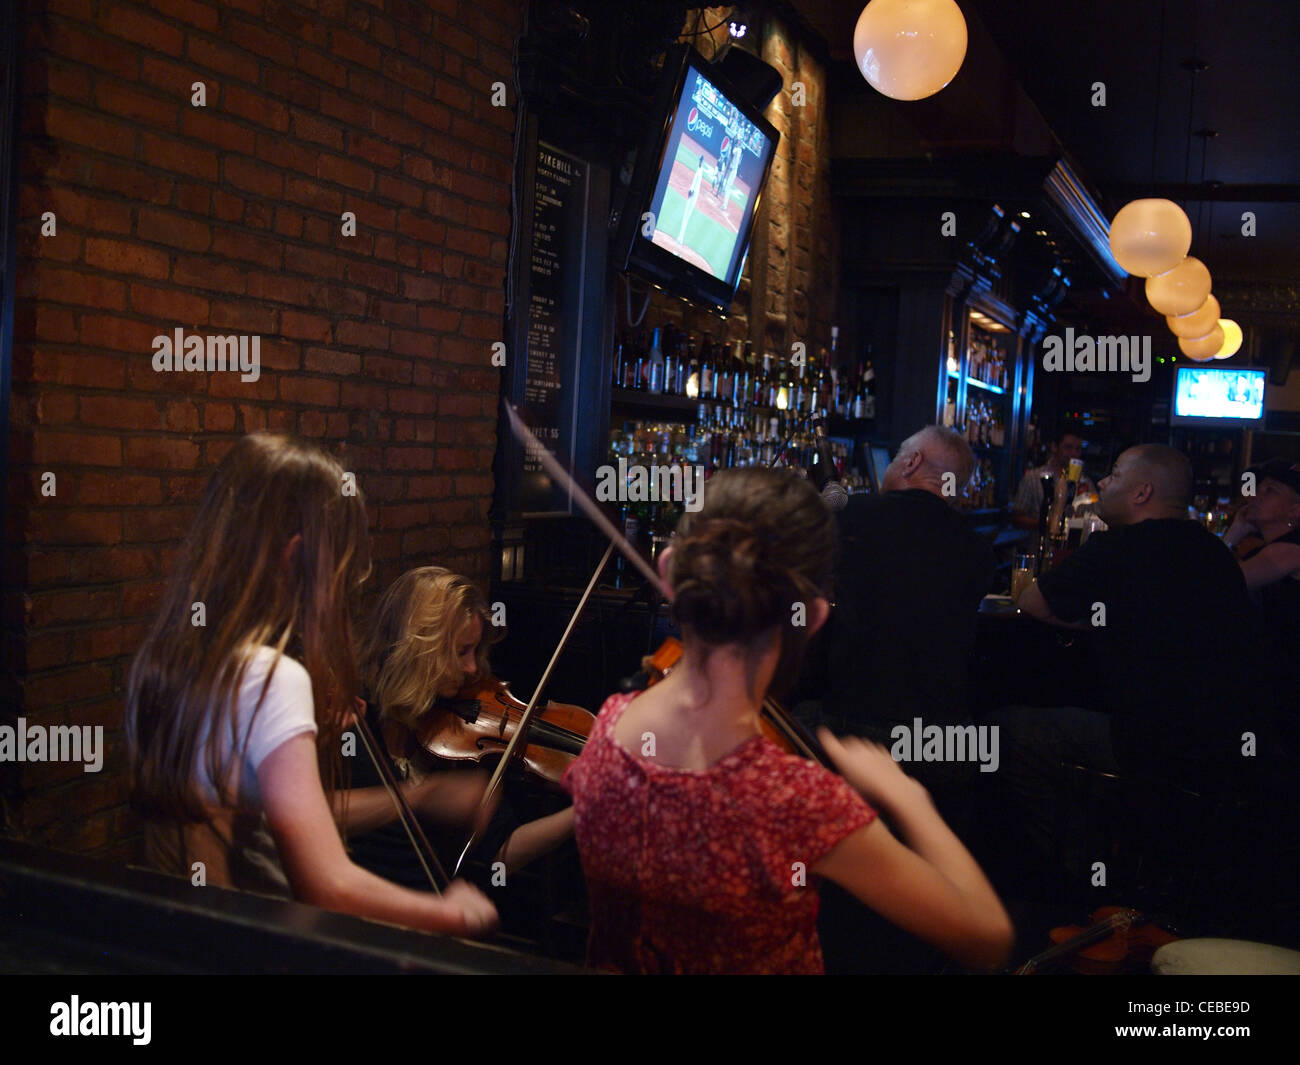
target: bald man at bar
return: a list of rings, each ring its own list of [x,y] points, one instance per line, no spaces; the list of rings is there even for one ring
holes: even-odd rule
[[[979,602],[993,585],[994,551],[953,505],[970,478],[976,461],[968,443],[951,429],[930,425],[903,441],[883,477],[880,494],[853,496],[839,515],[840,557],[835,580],[835,603],[826,638],[821,721],[834,732],[868,737],[895,751],[897,726],[914,735],[916,718],[926,726],[973,725],[967,705],[970,654],[974,644]],[[819,925],[828,973],[919,973],[936,970],[943,961],[935,952],[864,909],[832,884],[822,891]],[[972,751],[962,761],[905,761],[901,767],[924,784],[946,821],[959,836],[968,837],[973,823],[973,791],[979,768]]]
[[[975,460],[968,443],[952,429],[929,425],[903,441],[883,477],[879,495],[854,496],[840,515],[841,560],[836,572],[835,609],[828,640],[829,664],[822,718],[832,730],[862,735],[892,746],[894,726],[913,728],[915,719],[942,726],[968,724],[967,685],[979,603],[994,581],[994,555],[990,545],[953,506],[974,471]],[[978,768],[972,763],[914,762],[903,767],[928,787],[944,815],[959,833],[965,811],[955,808],[949,786],[969,784]]]
[[[1031,586],[1018,602],[1022,611],[1047,623],[1088,630],[1094,634],[1098,678],[1111,719],[1111,735],[1120,765],[1138,767],[1197,790],[1223,783],[1223,774],[1240,767],[1242,682],[1252,658],[1253,618],[1244,579],[1229,549],[1199,524],[1186,518],[1192,487],[1191,466],[1185,455],[1166,445],[1148,444],[1126,449],[1099,485],[1101,514],[1111,530],[1093,534],[1082,548]]]

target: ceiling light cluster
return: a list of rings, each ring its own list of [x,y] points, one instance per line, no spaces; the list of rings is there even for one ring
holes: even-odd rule
[[[1137,199],[1123,206],[1110,225],[1110,249],[1117,263],[1130,274],[1146,278],[1145,289],[1149,304],[1164,317],[1178,341],[1180,350],[1195,362],[1229,358],[1241,349],[1242,330],[1233,320],[1220,318],[1220,305],[1211,293],[1212,279],[1209,269],[1198,259],[1187,254],[1192,244],[1192,227],[1183,209],[1167,199]]]

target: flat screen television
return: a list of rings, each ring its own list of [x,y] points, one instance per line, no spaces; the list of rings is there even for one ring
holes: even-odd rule
[[[744,266],[756,216],[780,135],[724,75],[687,46],[677,46],[668,53],[647,139],[639,152],[614,246],[624,269],[648,279],[671,292],[725,312],[731,306]]]
[[[874,486],[877,492],[883,492],[883,479],[890,464],[889,448],[881,445],[870,445],[869,451],[872,465]]]
[[[1177,367],[1171,415],[1171,423],[1189,425],[1259,427],[1264,423],[1264,399],[1267,370],[1259,369],[1198,365]]]

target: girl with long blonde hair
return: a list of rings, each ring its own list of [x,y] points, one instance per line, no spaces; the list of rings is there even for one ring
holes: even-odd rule
[[[362,683],[399,774],[409,779],[416,806],[437,820],[463,820],[475,812],[483,789],[481,773],[451,772],[423,749],[417,738],[438,699],[455,696],[469,680],[490,675],[487,651],[504,637],[504,628],[494,625],[487,602],[481,591],[467,578],[442,567],[426,566],[406,571],[388,588],[377,607],[363,643],[360,659]],[[492,856],[513,871],[561,844],[572,831],[572,807],[515,827]],[[354,853],[363,864],[401,881],[413,882],[417,876],[406,840],[395,827],[354,841]],[[359,766],[359,777],[369,777],[368,766]]]
[[[209,481],[154,623],[130,670],[127,698],[127,736],[137,804],[147,818],[147,851],[151,864],[189,879],[201,863],[206,882],[283,895],[331,909],[432,931],[469,935],[489,932],[496,922],[495,908],[475,887],[457,881],[440,897],[399,887],[353,864],[345,851],[331,804],[342,773],[341,735],[359,688],[348,613],[369,569],[369,544],[363,500],[338,463],[318,448],[279,434],[257,433],[237,441]]]

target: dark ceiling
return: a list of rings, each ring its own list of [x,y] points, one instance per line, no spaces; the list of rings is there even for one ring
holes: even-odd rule
[[[1183,204],[1196,232],[1192,251],[1208,264],[1219,288],[1227,282],[1290,284],[1300,280],[1300,126],[1294,114],[1300,99],[1300,2],[1289,0],[957,0],[966,18],[981,21],[1006,63],[1058,139],[1100,195],[1102,210],[1110,217],[1129,199],[1160,194]],[[793,5],[830,47],[832,60],[851,65],[853,28],[864,3],[859,0],[794,0]],[[981,91],[979,68],[968,62],[948,90]],[[1241,236],[1243,211],[1255,213],[1256,237]],[[1105,83],[1106,107],[1092,106],[1093,83]],[[1195,57],[1206,67],[1194,76],[1182,64]],[[1218,131],[1212,138],[1198,135],[1202,130]]]

